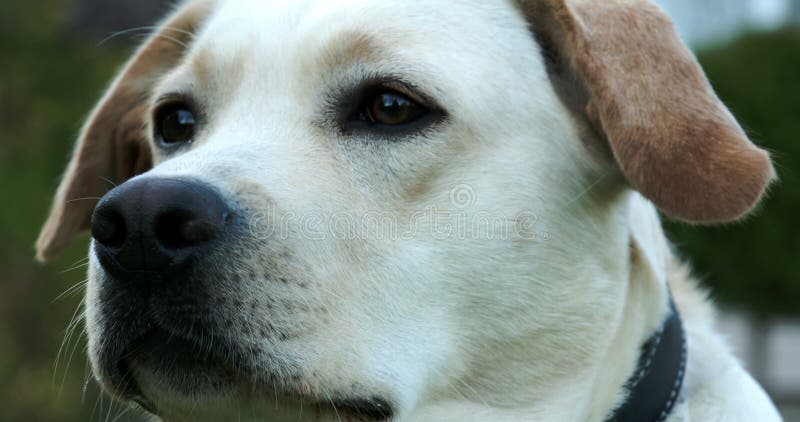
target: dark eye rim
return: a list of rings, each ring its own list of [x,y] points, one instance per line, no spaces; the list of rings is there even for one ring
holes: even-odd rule
[[[162,148],[168,150],[175,150],[190,144],[194,141],[197,135],[201,118],[201,114],[197,111],[198,109],[195,105],[194,101],[187,97],[172,95],[161,97],[153,108],[152,115],[152,126],[154,141]],[[191,138],[185,141],[175,142],[169,142],[163,139],[161,124],[161,120],[166,114],[181,109],[188,110],[193,116],[195,121],[193,133]]]
[[[338,107],[341,111],[339,116],[340,128],[343,135],[366,134],[396,137],[415,135],[428,129],[447,119],[447,113],[433,100],[412,85],[393,78],[370,79],[362,83],[341,101]],[[396,125],[388,125],[375,122],[365,121],[359,117],[370,105],[377,95],[386,94],[384,93],[398,95],[411,101],[424,111],[411,121]]]

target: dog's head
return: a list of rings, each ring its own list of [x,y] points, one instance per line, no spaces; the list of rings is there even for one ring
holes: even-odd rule
[[[96,377],[113,395],[137,401],[158,414],[211,413],[241,406],[290,412],[313,406],[319,417],[351,416],[377,419],[406,414],[431,401],[471,393],[497,381],[498,361],[540,386],[564,380],[596,355],[589,345],[606,343],[626,287],[631,187],[672,217],[698,223],[731,221],[752,209],[775,174],[766,153],[753,146],[715,95],[695,60],[660,9],[644,0],[396,1],[369,0],[288,2],[195,0],[183,4],[139,50],[95,110],[84,129],[37,246],[41,259],[53,256],[79,232],[91,228],[93,236],[86,316],[90,356]],[[538,356],[541,361],[514,366],[521,356]],[[106,195],[98,204],[84,199]]]

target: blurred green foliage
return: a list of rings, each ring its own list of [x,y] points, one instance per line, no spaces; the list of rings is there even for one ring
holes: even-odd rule
[[[29,2],[4,2],[0,14],[0,159],[0,190],[3,204],[0,216],[0,260],[2,264],[0,309],[0,421],[75,421],[104,420],[109,413],[109,402],[106,398],[101,406],[96,386],[90,385],[84,395],[85,364],[84,341],[80,338],[81,326],[61,353],[58,371],[54,368],[66,327],[81,299],[82,290],[54,302],[59,294],[85,279],[85,266],[65,272],[86,256],[86,242],[81,242],[57,261],[45,267],[33,262],[33,242],[50,204],[51,196],[68,157],[83,118],[128,52],[128,48],[110,44],[96,47],[98,40],[82,40],[61,31],[68,2],[56,0],[38,0]],[[117,407],[110,412],[112,419],[121,409]]]
[[[0,257],[3,269],[0,306],[0,421],[80,421],[113,419],[123,408],[110,408],[108,400],[102,401],[93,382],[83,387],[88,376],[83,339],[74,336],[66,344],[55,366],[66,328],[81,300],[82,289],[55,301],[62,292],[84,280],[86,241],[80,242],[57,261],[44,267],[33,262],[33,242],[50,205],[51,197],[83,119],[130,50],[130,46],[82,39],[62,31],[67,0],[37,0],[29,2],[4,2],[0,20],[0,189],[4,198],[0,218]],[[800,130],[800,40],[795,32],[749,35],[724,48],[704,52],[701,58],[721,96],[750,130],[755,139],[775,152],[782,180],[763,209],[746,224],[719,228],[699,228],[670,224],[672,236],[712,286],[718,298],[749,306],[761,313],[797,313],[800,300],[800,228],[797,223],[800,188],[800,143],[793,142]]]
[[[763,317],[775,315],[798,315],[800,309],[800,29],[786,29],[778,32],[748,34],[723,47],[700,52],[699,57],[717,92],[744,126],[752,139],[772,152],[780,179],[755,215],[742,223],[714,228],[669,224],[668,228],[680,251],[694,263],[696,271],[712,289],[715,297],[723,302],[745,308]]]

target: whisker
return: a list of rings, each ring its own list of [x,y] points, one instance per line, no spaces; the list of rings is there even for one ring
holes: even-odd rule
[[[488,403],[487,403],[481,395],[471,386],[467,383],[464,381],[459,379],[458,382],[465,387],[487,407],[489,407]]]
[[[61,300],[78,292],[80,289],[88,284],[88,279],[79,282],[70,287],[63,292],[50,302],[51,306],[52,305]],[[88,263],[80,265],[83,266],[88,265]]]
[[[84,302],[83,298],[77,306],[64,331],[64,337],[59,347],[54,365],[53,382],[55,384],[60,361],[65,347],[69,347],[68,343],[75,328],[75,327],[80,321],[79,315],[82,316],[82,309]]]
[[[177,38],[163,34],[156,34],[156,37],[165,39],[173,42],[186,49],[188,49],[188,45],[182,41]]]
[[[89,258],[87,256],[86,258],[80,259],[74,263],[68,268],[60,272],[63,274],[81,267],[85,265],[89,262]]]
[[[104,422],[109,422],[110,418],[111,420],[111,415],[114,408],[117,404],[116,400],[111,399],[110,401],[109,399],[109,405]]]
[[[470,401],[469,400],[468,396],[449,380],[444,373],[440,370],[436,368],[431,368],[440,378],[445,381],[450,388],[459,396],[466,401]]]
[[[80,263],[85,262],[89,260],[89,257],[84,257],[79,259],[72,264],[70,265],[76,265]]]
[[[99,178],[104,181],[108,183],[113,187],[115,188],[118,187],[118,184],[106,177],[100,176]]]
[[[604,180],[604,179],[611,174],[607,172],[601,175],[595,182],[590,185],[583,191],[571,200],[567,202],[564,206],[569,207],[587,194]]]
[[[319,385],[320,388],[326,396],[333,409],[336,416],[338,422],[342,422],[342,420],[339,414],[335,404],[327,390],[321,385]]]
[[[192,38],[194,38],[194,34],[188,31],[178,28],[170,27],[166,26],[162,27],[156,26],[150,25],[152,26],[144,26],[131,28],[114,32],[109,35],[100,41],[95,47],[98,47],[114,38],[124,35],[133,33],[149,31],[150,32],[154,32],[158,30],[167,31],[172,31],[190,36]]]
[[[97,410],[98,404],[99,403],[102,405],[104,393],[101,392],[98,396],[93,407],[92,412],[90,418],[90,420],[94,420],[94,417]]]
[[[112,33],[106,37],[101,40],[96,46],[97,47],[114,38],[127,34],[142,31],[154,30],[158,28],[152,26],[145,26],[141,27],[136,27],[118,31]]]
[[[66,378],[68,374],[71,363],[75,353],[78,347],[81,343],[81,339],[85,333],[85,328],[81,333],[75,340],[74,346],[73,346],[69,356],[67,360],[67,363],[64,370],[64,375],[62,379],[60,388],[59,389],[60,392],[63,391],[63,388],[66,382]]]
[[[84,382],[82,390],[81,399],[81,404],[85,406],[86,395],[88,391],[89,384],[94,380],[91,370],[91,364],[87,354],[85,369]],[[86,352],[86,347],[84,349]]]
[[[301,396],[299,400],[300,401],[299,406],[298,422],[302,420],[303,406],[303,399]]]
[[[103,198],[99,197],[84,197],[82,198],[77,198],[71,199],[66,201],[66,203],[70,203],[82,201],[95,200],[99,200]]]
[[[81,268],[86,267],[90,264],[89,263],[88,261],[80,264],[78,264],[70,268],[61,271],[62,274],[65,273],[76,270]]]
[[[131,410],[131,406],[127,406],[122,409],[122,411],[110,422],[116,422],[129,411]]]

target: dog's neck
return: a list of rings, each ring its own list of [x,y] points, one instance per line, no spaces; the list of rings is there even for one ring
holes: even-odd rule
[[[625,384],[636,369],[641,351],[640,347],[661,325],[669,313],[669,290],[667,282],[667,266],[671,255],[656,212],[648,203],[636,195],[631,199],[630,210],[630,223],[631,237],[629,261],[630,265],[629,281],[622,313],[622,317],[612,344],[608,350],[604,361],[600,362],[590,398],[594,403],[589,420],[603,420],[610,410],[618,407],[627,397]]]
[[[586,258],[587,263],[577,263],[602,270],[581,280],[585,290],[576,289],[575,294],[582,299],[570,298],[566,304],[558,304],[560,317],[549,321],[550,326],[533,327],[529,333],[521,333],[505,343],[483,351],[485,358],[471,367],[481,367],[478,374],[459,380],[476,398],[467,403],[457,398],[426,416],[449,415],[443,420],[475,420],[476,414],[497,420],[579,420],[602,421],[627,398],[626,383],[636,370],[643,344],[661,326],[669,312],[669,293],[666,280],[668,262],[671,256],[657,213],[651,204],[636,194],[625,193],[609,213],[606,227],[625,227],[620,230],[613,229],[608,236],[608,250]],[[534,322],[536,317],[533,310],[529,317]],[[587,302],[596,308],[587,310]]]
[[[627,398],[606,421],[610,422],[665,421],[680,398],[680,393],[684,378],[687,361],[687,343],[681,317],[672,299],[670,299],[670,312],[660,328],[643,344],[635,373],[627,380],[626,387],[629,393]]]

